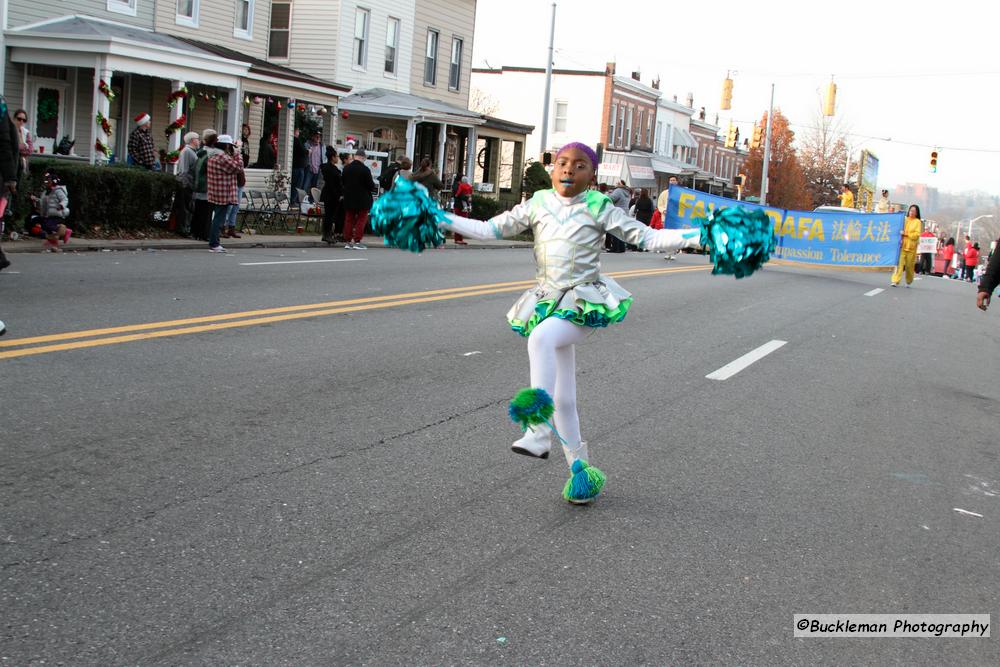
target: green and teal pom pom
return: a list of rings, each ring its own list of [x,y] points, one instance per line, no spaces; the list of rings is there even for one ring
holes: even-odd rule
[[[775,247],[775,242],[772,222],[762,209],[750,210],[737,206],[713,211],[709,217],[701,220],[701,245],[708,247],[713,266],[712,274],[733,274],[737,279],[749,276],[767,262]]]
[[[373,206],[370,216],[374,233],[383,236],[385,245],[418,253],[429,247],[439,247],[444,243],[445,237],[438,227],[439,222],[445,220],[445,214],[431,198],[423,186],[405,178],[399,178],[392,189],[380,196]]]
[[[606,475],[596,467],[591,466],[585,461],[578,459],[573,462],[571,469],[571,477],[566,483],[563,492],[563,499],[571,503],[580,504],[589,502],[598,496],[606,483]]]
[[[548,423],[554,413],[554,403],[552,397],[542,388],[523,388],[517,392],[510,402],[508,411],[512,421],[520,425],[523,431],[534,425]]]

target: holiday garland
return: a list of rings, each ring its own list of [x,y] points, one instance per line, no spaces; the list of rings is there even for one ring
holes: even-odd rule
[[[107,83],[102,79],[100,79],[98,87],[99,91],[110,101],[114,100],[116,96],[114,92]]]
[[[168,108],[173,109],[177,105],[178,101],[188,97],[188,90],[186,87],[182,87],[177,90],[171,92],[168,98],[167,104]]]
[[[96,116],[96,122],[99,127],[103,130],[106,135],[110,138],[112,134],[112,128],[108,118],[104,116],[102,112],[98,112]]]
[[[164,131],[165,135],[169,137],[172,133],[182,130],[185,125],[187,120],[185,115],[181,114],[175,121],[171,123],[166,127]]]
[[[170,164],[178,162],[180,157],[180,153],[179,149],[174,151],[170,151],[165,154],[165,161]]]
[[[95,142],[94,146],[97,151],[103,153],[106,157],[110,159],[112,155],[112,149],[107,145],[98,139]]]

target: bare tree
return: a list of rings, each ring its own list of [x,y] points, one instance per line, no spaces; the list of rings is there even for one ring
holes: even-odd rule
[[[804,133],[798,152],[806,180],[806,186],[812,198],[813,206],[836,204],[843,184],[848,152],[848,131],[844,119],[840,116],[828,117],[823,114],[821,105],[819,105],[812,127]]]
[[[476,87],[472,87],[470,93],[469,108],[473,111],[485,115],[494,115],[498,110],[500,106],[499,100],[482,90]]]

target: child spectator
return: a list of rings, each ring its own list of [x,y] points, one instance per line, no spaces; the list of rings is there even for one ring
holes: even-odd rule
[[[50,170],[43,177],[44,189],[40,197],[30,196],[36,212],[30,220],[29,227],[33,232],[37,226],[40,233],[45,239],[43,246],[45,250],[60,252],[59,243],[60,239],[64,244],[69,242],[72,232],[64,222],[70,214],[68,192],[56,173]]]

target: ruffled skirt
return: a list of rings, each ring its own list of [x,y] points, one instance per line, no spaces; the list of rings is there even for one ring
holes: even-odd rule
[[[624,319],[633,300],[632,295],[611,278],[602,276],[600,281],[578,285],[567,289],[559,289],[543,284],[530,289],[521,295],[506,315],[512,329],[523,336],[528,336],[539,323],[550,316],[564,319],[580,326],[595,327],[605,327]]]

